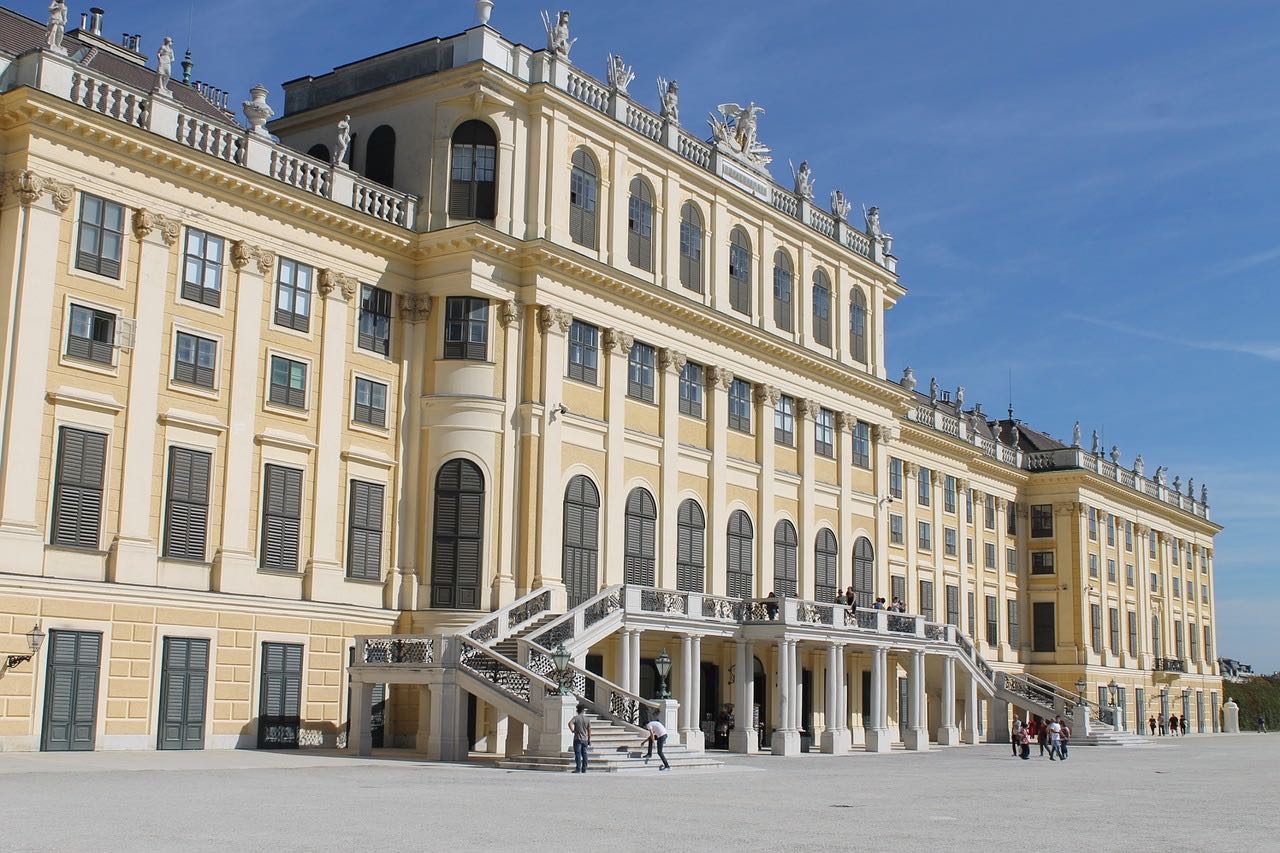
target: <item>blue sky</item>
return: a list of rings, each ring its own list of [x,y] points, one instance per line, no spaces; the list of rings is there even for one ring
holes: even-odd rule
[[[787,160],[811,162],[822,199],[839,186],[857,203],[880,204],[909,294],[889,316],[888,359],[896,370],[910,363],[923,383],[935,374],[945,389],[965,384],[968,398],[994,414],[1008,405],[1010,378],[1017,417],[1061,437],[1077,418],[1132,456],[1209,485],[1213,518],[1226,528],[1216,545],[1219,654],[1280,671],[1280,577],[1274,539],[1280,531],[1280,280],[1280,100],[1280,3],[1164,0],[1057,3],[792,0],[786,4],[652,1],[574,4],[574,61],[602,77],[605,56],[616,51],[636,66],[635,94],[654,105],[653,79],[659,74],[680,80],[684,124],[704,130],[703,116],[718,102],[755,100],[766,108],[759,134],[775,151],[775,175],[786,182]],[[361,4],[347,2],[269,3],[252,0],[191,4],[108,1],[105,33],[141,32],[146,53],[171,33],[180,55],[188,45],[188,13],[197,77],[231,91],[238,103],[254,82],[266,82],[280,111],[281,82],[427,37],[457,33],[475,22],[471,0]],[[513,40],[542,45],[539,3],[498,0],[491,25]],[[43,20],[47,3],[26,1],[15,8]]]

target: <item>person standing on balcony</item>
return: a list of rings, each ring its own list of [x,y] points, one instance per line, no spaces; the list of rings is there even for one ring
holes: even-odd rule
[[[670,770],[670,765],[665,756],[664,749],[668,734],[664,725],[659,721],[655,719],[649,721],[645,727],[648,731],[648,736],[645,742],[649,750],[644,758],[646,765],[651,758],[656,744],[658,755],[662,763],[659,771]]]
[[[766,604],[766,610],[768,617],[768,619],[772,621],[777,619],[778,611],[778,606],[776,602],[778,597],[775,591],[771,591],[766,598],[770,600]]]
[[[586,707],[580,703],[576,709],[576,715],[570,720],[568,727],[574,736],[573,745],[575,764],[574,773],[585,773],[587,765],[587,751],[591,741],[590,719],[585,714]]]

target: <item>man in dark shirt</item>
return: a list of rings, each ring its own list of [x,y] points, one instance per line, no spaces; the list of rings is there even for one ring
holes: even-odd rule
[[[580,704],[576,707],[576,715],[570,720],[568,727],[574,736],[573,744],[575,763],[574,773],[585,773],[587,765],[587,750],[591,741],[590,720],[585,714],[586,707]]]

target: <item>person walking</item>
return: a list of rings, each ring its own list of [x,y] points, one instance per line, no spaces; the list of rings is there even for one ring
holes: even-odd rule
[[[1165,736],[1167,731],[1167,721],[1163,714],[1160,714],[1157,718],[1157,722],[1160,736]]]
[[[1155,717],[1151,716],[1148,722],[1151,736],[1155,736],[1156,732],[1156,725],[1157,725]]]
[[[1013,757],[1018,757],[1022,740],[1024,725],[1020,717],[1015,715],[1012,732],[1011,743]]]
[[[1030,754],[1030,750],[1031,732],[1030,725],[1023,727],[1021,734],[1019,746],[1020,748],[1020,758],[1023,760],[1029,760]]]
[[[1179,717],[1175,714],[1171,714],[1168,721],[1170,737],[1179,735]]]
[[[1189,726],[1188,717],[1185,713],[1181,719],[1181,733],[1183,736],[1187,735],[1189,731]]]
[[[670,765],[665,756],[664,749],[668,734],[664,725],[659,721],[655,719],[649,721],[645,727],[649,733],[646,742],[648,750],[644,760],[646,764],[650,761],[656,744],[657,752],[662,764],[660,771],[670,769]]]
[[[1060,745],[1060,738],[1062,727],[1060,718],[1052,721],[1048,724],[1047,728],[1049,747],[1049,760],[1055,760],[1055,756],[1059,755]]]
[[[1256,721],[1257,725],[1257,731],[1260,733],[1267,733],[1266,722],[1265,715],[1259,714]]]
[[[587,766],[587,751],[591,741],[590,719],[585,714],[586,707],[580,703],[576,709],[576,715],[569,721],[568,728],[573,734],[573,745],[575,765],[574,773],[585,773]]]
[[[1049,742],[1049,726],[1043,721],[1041,721],[1037,727],[1037,741],[1039,748],[1039,753],[1040,757],[1044,757],[1046,753],[1046,749]]]
[[[1068,758],[1068,748],[1071,732],[1068,722],[1059,716],[1058,721],[1060,725],[1059,742],[1059,758],[1064,761]]]

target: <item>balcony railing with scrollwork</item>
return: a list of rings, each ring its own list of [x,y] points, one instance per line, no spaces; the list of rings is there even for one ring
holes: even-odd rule
[[[583,616],[584,627],[591,627],[609,615],[622,607],[622,595],[621,590],[617,590],[602,596],[586,606]]]
[[[934,623],[927,623],[925,627],[925,635],[927,639],[938,641],[945,641],[947,638],[947,626]]]
[[[722,621],[731,621],[736,622],[741,621],[740,613],[742,605],[742,600],[708,595],[702,598],[702,614],[704,618]]]
[[[405,636],[401,637],[361,637],[362,648],[358,659],[363,663],[375,665],[433,664],[435,660],[435,639],[430,636]]]
[[[912,634],[916,633],[916,617],[912,616],[889,614],[887,618],[887,629],[891,632],[908,634]]]
[[[525,705],[532,705],[534,699],[538,697],[536,690],[540,690],[544,693],[556,690],[558,686],[549,679],[518,664],[508,658],[465,637],[459,637],[458,667],[487,682],[511,699]]]
[[[599,675],[570,662],[565,674],[565,686],[582,703],[596,713],[615,722],[636,726],[660,716],[661,705],[629,692]],[[525,648],[524,654],[527,658],[529,670],[544,676],[554,684],[556,680],[554,662],[548,650],[526,641],[521,641]]]
[[[545,589],[517,606],[511,608],[508,617],[509,628],[514,629],[541,614],[550,610],[552,602],[552,597],[550,589]]]
[[[807,624],[830,626],[834,624],[834,605],[802,602],[798,604],[796,614],[799,622]]]
[[[646,612],[657,613],[680,614],[688,614],[688,594],[646,588],[641,590],[641,609]]]
[[[502,639],[512,631],[541,613],[549,611],[552,603],[551,589],[542,588],[531,592],[506,607],[484,615],[481,619],[460,631],[480,643],[490,645],[495,641]]]
[[[1184,660],[1176,658],[1156,658],[1154,662],[1153,670],[1159,672],[1186,673],[1186,664]]]

